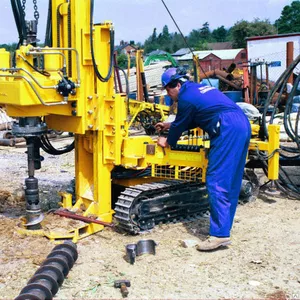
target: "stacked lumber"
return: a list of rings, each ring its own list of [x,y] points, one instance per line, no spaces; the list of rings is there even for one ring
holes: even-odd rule
[[[165,70],[165,67],[170,65],[170,62],[166,61],[167,62],[160,62],[147,66],[144,67],[144,69],[146,80],[147,85],[149,88],[153,88],[160,87],[161,85],[161,76]],[[129,89],[130,93],[135,92],[137,91],[136,78],[136,69],[135,67],[130,69],[129,78]],[[126,91],[126,84],[124,76],[122,72],[120,72],[120,75],[122,87],[123,91]]]

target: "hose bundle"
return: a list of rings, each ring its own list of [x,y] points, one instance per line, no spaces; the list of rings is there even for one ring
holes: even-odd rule
[[[280,145],[280,151],[279,151],[281,159],[295,160],[296,165],[296,160],[300,159],[300,150],[299,125],[300,110],[297,112],[294,126],[292,120],[292,109],[294,98],[296,94],[300,80],[300,75],[299,73],[294,81],[293,87],[287,99],[283,115],[283,122],[285,130],[288,136],[296,145],[296,147],[292,146]],[[276,100],[273,104],[274,108],[271,115],[269,123],[273,124],[276,112],[281,102],[283,92],[284,93],[289,77],[294,74],[294,70],[300,62],[300,54],[288,67],[277,80],[274,86],[269,93],[267,100],[265,102],[262,123],[265,137],[268,138],[266,115],[269,107],[277,92]],[[280,166],[279,180],[276,184],[278,188],[289,196],[300,200],[300,188],[291,179],[284,168]],[[262,159],[266,155],[262,152],[260,152],[257,158],[264,162],[264,170],[266,171],[267,167],[266,160]],[[287,153],[291,153],[288,156]]]

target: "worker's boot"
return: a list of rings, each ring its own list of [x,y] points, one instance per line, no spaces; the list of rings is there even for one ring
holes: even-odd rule
[[[227,246],[231,244],[230,238],[228,237],[218,237],[210,236],[209,238],[204,241],[200,242],[196,247],[197,250],[200,251],[208,251],[218,249],[216,248]]]

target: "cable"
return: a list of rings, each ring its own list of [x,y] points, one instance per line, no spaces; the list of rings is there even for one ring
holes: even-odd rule
[[[19,42],[18,42],[15,50],[16,50],[19,49],[19,48],[27,38],[27,32],[26,23],[24,17],[24,12],[22,9],[22,8],[21,4],[19,0],[11,0],[11,5],[15,21],[17,29],[19,36]],[[15,68],[16,64],[16,51],[14,51],[13,57],[12,59],[12,63]]]
[[[113,66],[113,62],[114,42],[114,30],[110,29],[110,63],[108,72],[106,76],[104,77],[103,78],[98,69],[97,64],[95,59],[93,41],[93,25],[94,5],[94,0],[91,0],[90,5],[90,41],[91,53],[94,70],[98,79],[102,82],[107,82],[110,78],[112,74]]]
[[[48,138],[47,135],[42,135],[40,138],[41,145],[40,143],[40,145],[43,150],[47,153],[51,155],[59,155],[67,153],[71,151],[75,148],[75,141],[74,141],[69,145],[63,148],[56,149],[51,143]]]
[[[197,57],[196,56],[193,51],[191,47],[189,45],[187,41],[179,27],[171,13],[164,1],[165,0],[161,0],[166,9],[169,14],[175,25],[179,31],[184,41],[184,42],[189,49],[193,56],[193,57]],[[198,63],[198,65],[208,81],[210,85],[211,87],[212,85],[210,81],[209,78],[206,74],[200,63]]]
[[[19,35],[19,42],[22,46],[24,40],[27,39],[27,31],[26,24],[24,16],[24,13],[22,9],[22,4],[21,6],[20,0],[11,0],[11,4],[15,20],[17,28]]]
[[[40,70],[36,67],[31,64],[28,60],[24,59],[24,62],[28,65],[35,71],[39,73],[44,76],[49,77],[50,77],[50,73],[46,72],[48,71]]]
[[[278,188],[288,195],[299,200],[300,198],[300,190],[297,185],[293,182],[282,166],[279,166],[279,178],[280,184],[277,179],[274,183],[278,184]],[[266,176],[268,176],[268,166],[266,158],[268,158],[267,157],[264,153],[264,152],[256,150],[255,149],[256,157],[254,154],[253,159],[255,160],[259,160],[262,164],[262,168]],[[285,187],[283,191],[283,186]]]
[[[263,123],[264,133],[267,138],[268,138],[267,126],[266,123],[266,117],[269,106],[272,100],[279,88],[280,88],[280,92],[278,96],[277,100],[274,106],[274,110],[271,117],[270,124],[272,124],[274,117],[276,109],[281,99],[281,96],[283,92],[286,85],[288,79],[293,72],[294,69],[300,61],[300,55],[298,55],[298,56],[288,67],[281,75],[276,82],[269,94],[268,98],[265,102],[265,104],[263,114]]]
[[[122,71],[123,75],[125,79],[126,91],[126,95],[127,111],[128,116],[130,113],[130,109],[129,104],[130,106],[129,100],[130,102],[129,96],[130,92],[129,83],[128,76],[127,78],[126,73],[124,69],[116,65],[114,65],[114,67]]]
[[[146,167],[145,169],[139,170],[127,169],[123,167],[119,166],[118,166],[114,168],[111,174],[112,179],[120,179],[137,178],[149,176],[151,175],[151,167]]]
[[[44,41],[45,46],[52,47],[52,0],[49,0],[48,9],[47,21],[46,26],[45,39],[45,43]]]

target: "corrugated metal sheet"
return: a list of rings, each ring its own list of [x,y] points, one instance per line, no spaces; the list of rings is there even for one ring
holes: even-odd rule
[[[189,48],[182,48],[180,49],[171,55],[174,56],[182,56],[190,53],[191,52]]]
[[[212,50],[220,50],[229,49],[233,49],[232,44],[234,43],[230,42],[218,42],[214,43],[209,43],[207,44],[208,48],[210,48]]]
[[[197,55],[199,59],[202,59],[209,55],[209,54],[213,54],[223,60],[228,60],[232,59],[232,60],[236,58],[236,57],[243,48],[239,48],[241,49],[235,49],[217,50],[213,50],[199,51],[195,51],[194,54]],[[193,57],[191,53],[178,58],[179,61],[184,60],[192,60]]]

